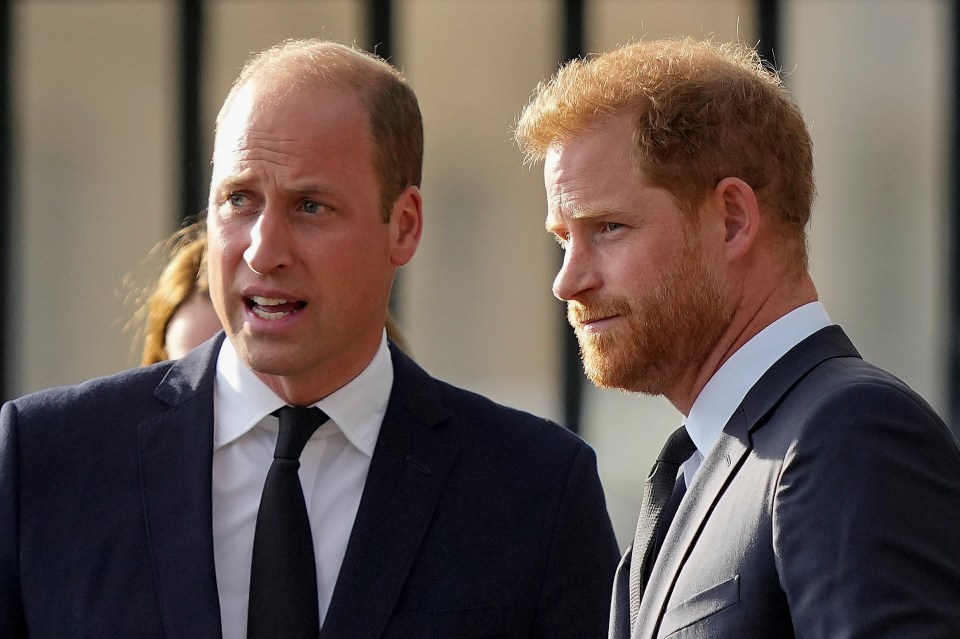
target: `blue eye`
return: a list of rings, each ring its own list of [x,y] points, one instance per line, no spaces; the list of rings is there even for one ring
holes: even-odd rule
[[[304,200],[302,207],[305,212],[309,214],[314,215],[321,213],[326,208],[326,206],[315,201],[309,200]]]
[[[246,196],[240,193],[231,193],[228,197],[228,201],[232,206],[239,207],[243,205],[246,200]]]
[[[614,222],[608,222],[604,224],[604,230],[608,232],[617,230],[623,226],[622,224]]]

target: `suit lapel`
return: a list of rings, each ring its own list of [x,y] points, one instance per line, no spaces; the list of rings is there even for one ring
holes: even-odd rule
[[[630,635],[629,577],[633,546],[631,545],[626,551],[621,559],[616,571],[613,584],[611,603],[608,639],[628,639]]]
[[[165,629],[169,637],[217,638],[221,636],[219,603],[213,557],[211,491],[213,428],[213,385],[216,358],[223,334],[218,338],[173,364],[154,395],[170,407],[164,412],[141,423],[138,430],[139,458],[145,519]]]
[[[449,415],[444,405],[436,382],[404,355],[393,349],[394,384],[345,556],[321,635],[324,639],[380,636],[389,620],[455,461],[459,448],[450,438],[450,430],[443,425]]]
[[[663,614],[666,602],[686,557],[710,512],[750,449],[747,430],[744,426],[742,410],[738,409],[728,424],[710,455],[705,459],[689,492],[693,498],[684,499],[664,540],[660,555],[654,565],[645,591],[633,638],[653,638]]]
[[[681,569],[710,513],[752,448],[751,433],[765,424],[765,418],[786,394],[811,370],[823,361],[837,357],[860,357],[856,349],[838,326],[829,326],[808,337],[782,357],[762,376],[748,393],[725,427],[716,445],[705,459],[689,491],[692,498],[683,500],[665,540],[645,591],[633,639],[655,638],[669,597]]]

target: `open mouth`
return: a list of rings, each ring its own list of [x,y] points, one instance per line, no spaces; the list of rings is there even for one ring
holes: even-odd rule
[[[306,306],[306,302],[302,301],[290,301],[280,298],[272,298],[257,296],[253,296],[245,299],[249,310],[258,317],[268,320],[278,320],[300,311]]]

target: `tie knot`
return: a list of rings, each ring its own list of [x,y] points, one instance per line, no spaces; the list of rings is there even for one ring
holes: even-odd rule
[[[298,461],[306,443],[314,433],[328,418],[324,412],[314,407],[305,407],[285,406],[273,412],[279,419],[279,431],[274,458]]]
[[[681,426],[669,436],[657,460],[678,466],[682,464],[693,455],[693,453],[697,450],[685,427]]]

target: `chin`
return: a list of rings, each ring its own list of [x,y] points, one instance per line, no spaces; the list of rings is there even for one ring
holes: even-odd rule
[[[248,360],[244,360],[251,369],[257,373],[277,377],[287,377],[291,375],[289,367],[284,366],[276,362],[256,360],[252,361]]]
[[[586,376],[598,387],[613,389],[653,396],[663,395],[678,378],[678,371],[672,366],[667,370],[649,359],[642,361],[637,355],[624,352],[601,352],[591,349],[585,352],[582,359]]]
[[[239,357],[244,363],[257,373],[282,376],[290,374],[293,369],[294,353],[289,353],[277,344],[263,343],[245,336],[232,336],[233,343]]]

